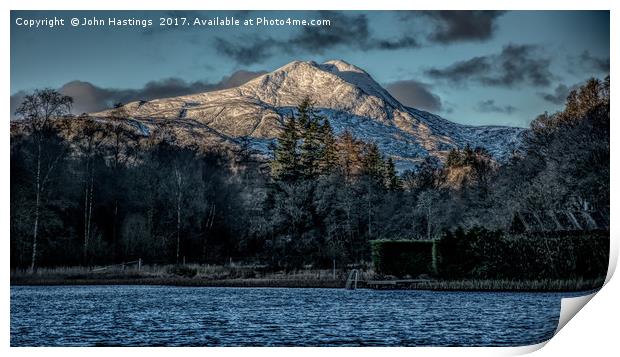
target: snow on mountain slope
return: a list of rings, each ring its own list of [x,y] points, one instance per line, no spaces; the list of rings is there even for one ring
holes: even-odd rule
[[[505,160],[519,147],[524,129],[498,126],[467,126],[451,122],[433,114],[404,106],[394,98],[365,71],[343,61],[338,60],[322,63],[294,61],[270,73],[263,75],[235,88],[170,98],[128,103],[124,106],[134,120],[146,123],[164,119],[176,120],[184,123],[193,122],[207,131],[231,138],[251,137],[256,148],[265,151],[268,143],[277,137],[283,118],[293,112],[303,98],[309,97],[320,112],[328,117],[337,134],[348,129],[357,137],[366,141],[375,141],[385,154],[393,157],[400,171],[410,167],[428,154],[443,158],[452,147],[483,146],[499,160]],[[106,116],[106,112],[92,114],[96,116]]]

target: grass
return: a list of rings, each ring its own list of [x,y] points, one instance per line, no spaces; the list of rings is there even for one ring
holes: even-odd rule
[[[344,288],[348,271],[337,270],[335,279],[331,270],[304,269],[287,272],[281,271],[267,271],[261,266],[208,265],[188,264],[180,271],[176,265],[143,265],[139,271],[135,265],[125,267],[115,266],[106,269],[75,266],[69,267],[40,268],[34,273],[23,270],[12,269],[10,276],[11,285],[161,285],[194,286],[250,287],[289,287],[312,288]],[[422,289],[427,290],[464,291],[582,291],[600,288],[604,282],[604,278],[589,280],[578,279],[556,280],[529,280],[525,281],[507,280],[427,280],[415,282],[404,282],[388,286],[367,286],[366,281],[373,280],[383,280],[371,270],[361,272],[358,287],[398,289]]]
[[[458,280],[451,281],[443,280],[434,280],[425,282],[407,283],[398,284],[395,288],[400,289],[432,290],[443,291],[528,291],[545,292],[584,291],[597,289],[603,286],[604,282],[604,278],[599,279],[571,279],[561,280],[557,279],[551,280]],[[380,289],[386,287],[376,286]]]
[[[26,270],[11,269],[11,285],[33,285],[122,284],[199,286],[280,287],[343,287],[346,279],[345,273],[338,271],[334,280],[331,270],[306,269],[288,272],[265,272],[260,267],[252,266],[231,266],[186,264],[181,271],[176,265],[143,265],[138,272],[137,266],[129,266],[124,269],[120,266],[110,267],[104,270],[99,267],[71,267],[39,268],[36,272],[32,273]]]

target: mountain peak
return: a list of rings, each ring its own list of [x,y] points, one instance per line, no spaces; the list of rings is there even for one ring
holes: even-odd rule
[[[294,61],[235,88],[170,98],[128,103],[125,107],[134,120],[147,123],[163,119],[172,119],[195,130],[199,129],[231,139],[239,137],[252,137],[257,146],[267,151],[268,143],[278,136],[283,119],[291,114],[303,98],[309,97],[318,111],[329,120],[337,134],[347,129],[355,136],[366,141],[377,143],[383,152],[394,158],[400,170],[430,155],[444,159],[450,149],[467,145],[486,147],[497,159],[504,159],[519,145],[523,129],[502,127],[475,127],[456,124],[433,114],[404,106],[393,97],[365,71],[342,60],[331,60],[320,64],[313,61]]]
[[[327,61],[322,64],[322,67],[327,67],[328,69],[333,71],[335,69],[339,72],[353,72],[367,74],[365,71],[360,68],[350,64],[347,62],[343,60],[339,59],[340,60],[333,60]]]

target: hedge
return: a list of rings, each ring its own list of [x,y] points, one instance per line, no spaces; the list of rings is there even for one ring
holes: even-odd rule
[[[434,275],[436,270],[435,247],[435,241],[416,241],[394,240],[375,240],[370,242],[372,250],[372,258],[375,271],[380,274],[398,276],[396,277],[413,276],[417,276],[423,274]]]
[[[527,280],[552,279],[591,279],[604,278],[607,272],[609,257],[609,233],[599,231],[583,232],[567,234],[558,233],[550,236],[537,236],[507,235],[500,231],[491,231],[481,228],[474,228],[468,231],[460,229],[446,233],[438,243],[439,256],[438,275],[446,279],[470,278],[483,279],[504,279]]]
[[[538,236],[508,235],[500,231],[492,231],[481,228],[474,228],[468,231],[458,229],[453,232],[446,232],[438,241],[407,241],[385,240],[371,241],[372,255],[375,271],[380,274],[402,277],[409,276],[414,277],[425,274],[448,280],[463,279],[498,279],[521,280],[562,279],[597,279],[604,278],[607,272],[609,256],[609,232],[596,231],[567,234],[558,233],[554,236]]]

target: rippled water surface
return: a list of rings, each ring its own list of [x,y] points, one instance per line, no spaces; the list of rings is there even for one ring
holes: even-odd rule
[[[115,345],[138,346],[323,346],[523,345],[542,342],[552,337],[558,322],[561,298],[567,294],[547,293],[510,293],[346,290],[340,289],[215,288],[147,286],[11,286],[11,346],[96,346]]]

